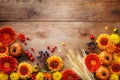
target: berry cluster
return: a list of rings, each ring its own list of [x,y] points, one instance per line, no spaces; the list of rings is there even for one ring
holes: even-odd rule
[[[40,66],[46,67],[46,60],[48,59],[49,55],[49,54],[46,50],[45,52],[43,51],[39,51],[39,53],[37,57],[37,65]]]
[[[89,53],[92,52],[96,52],[97,50],[97,43],[92,41],[92,42],[87,43],[88,48],[87,52]]]
[[[51,53],[54,53],[57,48],[57,46],[55,46],[51,48],[49,47],[51,46],[47,46],[47,49],[51,51]]]
[[[27,45],[27,44],[26,40],[30,40],[31,39],[27,37],[26,38],[24,34],[20,33],[19,35],[18,33],[18,39],[20,42],[24,42],[25,45]]]
[[[25,35],[21,33],[19,34],[18,35],[18,39],[22,42],[26,41],[25,40]]]
[[[30,77],[31,80],[36,80],[36,74],[34,72]]]
[[[29,58],[30,61],[34,61],[34,59],[31,53],[27,50],[23,53]]]

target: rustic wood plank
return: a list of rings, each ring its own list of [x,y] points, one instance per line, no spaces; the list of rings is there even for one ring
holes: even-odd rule
[[[120,2],[119,0],[0,0],[2,2],[45,2],[43,1],[50,2],[70,2],[75,1],[88,2]]]
[[[72,1],[72,0],[69,2],[66,0],[65,2],[61,1],[62,2],[58,1],[54,2],[50,1],[34,2],[4,2],[0,3],[0,21],[33,21],[119,21],[120,17],[120,3],[106,2],[90,2],[76,1],[78,0]],[[103,0],[106,1],[108,0]]]
[[[54,46],[58,46],[58,48],[55,53],[51,54],[52,55],[57,54],[55,55],[60,55],[65,61],[66,59],[66,53],[65,49],[71,48],[80,49],[82,48],[87,49],[86,47],[86,43],[92,41],[89,38],[90,33],[94,35],[95,37],[99,35],[101,33],[108,33],[112,32],[113,27],[117,27],[120,31],[120,22],[88,22],[3,22],[5,23],[0,23],[0,27],[2,27],[6,25],[9,25],[13,27],[17,33],[24,33],[26,36],[31,38],[32,39],[31,41],[27,41],[28,44],[25,49],[30,49],[32,47],[36,50],[34,51],[45,50],[47,45]],[[64,47],[61,45],[61,41],[64,41],[66,45],[66,47]],[[109,28],[109,30],[107,31],[103,28],[106,26],[110,27]],[[60,52],[57,51],[60,49],[62,49],[62,51]],[[36,54],[33,55],[36,56]]]

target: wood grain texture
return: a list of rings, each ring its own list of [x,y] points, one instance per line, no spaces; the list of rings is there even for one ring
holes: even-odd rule
[[[26,36],[31,38],[32,39],[31,41],[27,41],[28,45],[27,46],[26,45],[24,50],[27,49],[31,50],[29,49],[32,47],[38,52],[40,50],[46,50],[46,46],[49,45],[52,47],[54,46],[58,46],[58,48],[55,53],[51,53],[51,55],[58,55],[62,57],[65,62],[67,60],[66,56],[66,52],[65,50],[70,48],[81,49],[87,49],[86,43],[90,42],[91,40],[89,38],[90,33],[95,35],[93,36],[97,37],[100,33],[112,33],[112,31],[113,27],[117,27],[120,31],[120,22],[3,22],[5,23],[0,23],[0,27],[2,27],[8,25],[12,26],[17,33],[22,33],[26,35]],[[61,44],[61,41],[64,41],[66,45],[64,48]],[[109,30],[107,31],[103,28],[106,26],[110,27],[109,28]],[[35,61],[34,63],[30,63],[33,65],[37,62]],[[60,52],[58,52],[59,49],[63,50]],[[38,54],[34,54],[34,58],[36,55]]]
[[[118,0],[34,0],[36,1],[32,0],[1,0],[0,3],[0,19],[1,23],[3,21],[50,21],[50,22],[54,21],[58,22],[58,21],[62,22],[67,21],[67,22],[82,21],[82,22],[89,21],[119,21],[120,17],[120,1]]]
[[[49,2],[47,1],[52,2],[50,1],[55,2],[68,2],[75,1],[88,2],[120,2],[119,0],[0,0],[2,2],[47,2],[45,1]]]

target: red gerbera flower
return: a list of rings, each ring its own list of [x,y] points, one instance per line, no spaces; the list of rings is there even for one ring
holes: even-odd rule
[[[65,70],[64,72],[63,70],[62,76],[62,80],[80,80],[80,78],[74,71],[70,70]]]
[[[5,28],[0,29],[0,42],[4,43],[2,44],[7,44],[8,45],[12,43],[16,38],[16,33],[12,28],[8,27],[3,27]]]
[[[0,57],[0,71],[6,74],[10,74],[10,73],[15,71],[17,67],[18,62],[17,61],[16,59],[11,56],[3,56],[5,57]]]
[[[93,72],[97,72],[96,71],[99,67],[101,64],[99,57],[95,54],[91,54],[87,55],[87,57],[85,58],[85,62],[86,66],[87,67],[89,71]]]

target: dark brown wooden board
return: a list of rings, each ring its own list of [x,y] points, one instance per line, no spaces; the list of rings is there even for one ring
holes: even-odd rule
[[[120,19],[120,1],[118,0],[40,0],[40,2],[37,0],[36,1],[32,0],[14,0],[4,1],[6,0],[1,0],[0,3],[0,21],[38,21],[36,22],[40,21],[40,22],[44,21],[53,22],[51,21],[62,22],[77,22],[82,21],[82,22],[101,21],[119,21]]]

